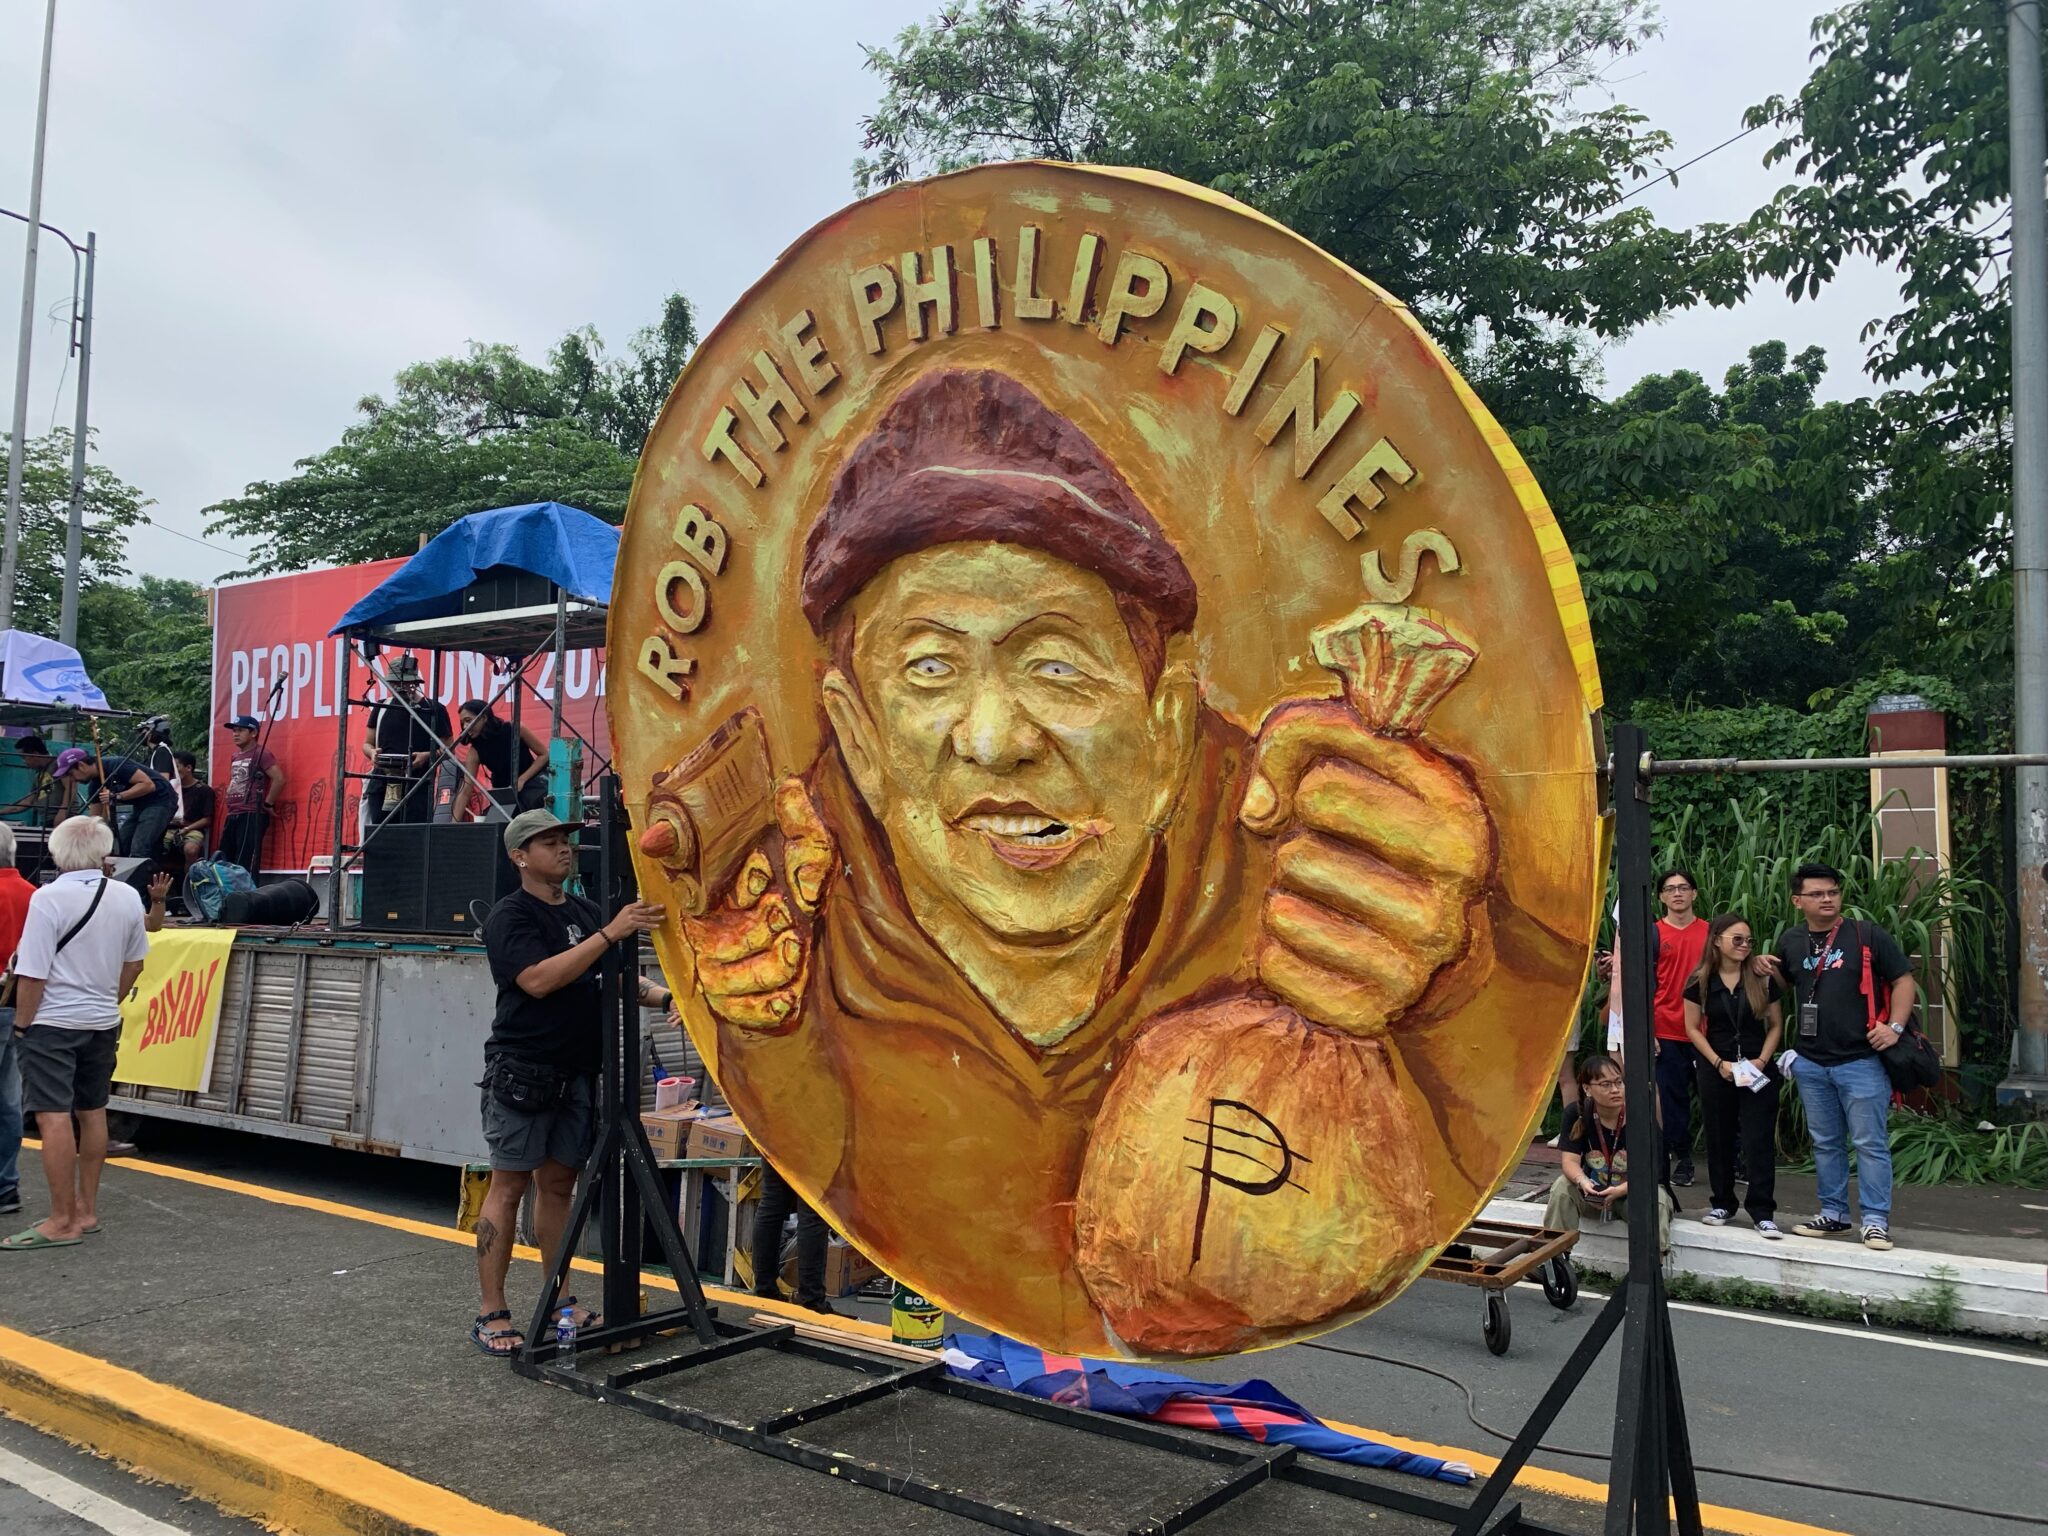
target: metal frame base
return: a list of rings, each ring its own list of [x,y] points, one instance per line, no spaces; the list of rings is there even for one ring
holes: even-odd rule
[[[789,1324],[745,1328],[720,1322],[717,1342],[598,1373],[556,1356],[553,1345],[514,1360],[521,1374],[795,1465],[1023,1536],[1172,1536],[1271,1479],[1451,1526],[1467,1518],[1468,1506],[1442,1497],[1347,1476],[1299,1458],[1294,1448],[1183,1433],[1137,1420],[1096,1413],[953,1377],[938,1359],[920,1364],[799,1337]],[[911,1391],[924,1391],[1211,1464],[1217,1475],[1195,1493],[1137,1512],[1128,1524],[1114,1530],[1051,1518],[846,1453],[797,1432],[851,1409]],[[644,1389],[647,1383],[670,1379],[699,1365],[735,1358],[757,1350],[779,1351],[839,1367],[862,1377],[858,1384],[810,1404],[747,1423],[665,1400]],[[1564,1532],[1522,1518],[1519,1503],[1495,1510],[1480,1528],[1488,1536],[1567,1536]],[[620,1330],[608,1328],[579,1338],[577,1354],[606,1334],[627,1331],[644,1335],[654,1318]]]
[[[720,1321],[708,1304],[628,1091],[637,1069],[639,1018],[626,978],[634,972],[614,950],[601,973],[605,1051],[600,1135],[514,1369],[521,1374],[797,1465],[1023,1536],[1171,1536],[1272,1479],[1438,1523],[1460,1536],[1568,1536],[1524,1517],[1513,1481],[1615,1332],[1625,1335],[1605,1536],[1669,1532],[1672,1496],[1683,1536],[1701,1532],[1698,1501],[1656,1239],[1656,1201],[1640,1201],[1630,1212],[1631,1277],[1606,1303],[1491,1476],[1468,1502],[1338,1472],[1300,1459],[1294,1448],[1202,1435],[1081,1409],[952,1377],[940,1361],[910,1362],[799,1336],[791,1324],[739,1325]],[[801,1433],[854,1408],[912,1391],[926,1391],[1211,1464],[1218,1475],[1197,1492],[1142,1510],[1118,1533],[1041,1515],[844,1453]],[[1630,1155],[1631,1167],[1655,1167],[1650,1041],[1648,778],[1640,729],[1616,728],[1613,779],[1620,846]],[[661,1399],[646,1384],[758,1351],[776,1351],[851,1370],[859,1383],[803,1406],[747,1423]],[[569,1357],[546,1338],[547,1304],[567,1277],[570,1257],[593,1209],[600,1211],[606,1325],[581,1332]],[[641,1223],[644,1211],[681,1292],[679,1306],[650,1316],[640,1312]],[[625,822],[613,776],[599,781],[604,890],[630,865],[612,847]],[[590,1374],[578,1364],[587,1350],[665,1345],[659,1334],[684,1330],[695,1337],[674,1352]]]

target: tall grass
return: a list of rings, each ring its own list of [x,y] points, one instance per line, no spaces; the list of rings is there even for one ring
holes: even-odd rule
[[[1935,872],[1932,858],[1879,861],[1872,855],[1876,810],[1853,820],[1804,829],[1773,791],[1765,787],[1728,803],[1715,828],[1706,827],[1696,805],[1684,805],[1663,824],[1655,858],[1658,871],[1677,866],[1689,869],[1697,881],[1701,916],[1734,910],[1750,921],[1762,949],[1795,920],[1789,889],[1791,873],[1805,862],[1826,863],[1844,872],[1845,909],[1852,918],[1886,928],[1910,956],[1925,957],[1935,930],[1946,922],[1945,969],[1961,989],[1972,990],[1994,978],[2005,948],[2006,910],[1996,889],[1960,864]]]

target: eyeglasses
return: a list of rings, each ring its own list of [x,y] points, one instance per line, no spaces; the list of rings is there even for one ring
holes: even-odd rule
[[[1625,1079],[1618,1077],[1604,1077],[1595,1079],[1588,1084],[1589,1088],[1595,1089],[1618,1090],[1625,1087]]]
[[[1694,890],[1694,887],[1688,882],[1672,882],[1660,888],[1660,894],[1669,894]]]
[[[1734,935],[1726,937],[1725,941],[1730,947],[1745,948],[1753,947],[1753,938],[1746,935]]]

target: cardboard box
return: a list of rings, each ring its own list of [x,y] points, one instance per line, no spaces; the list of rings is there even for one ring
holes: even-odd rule
[[[740,1123],[732,1117],[700,1118],[690,1127],[687,1157],[704,1159],[749,1157],[755,1155],[755,1150]]]
[[[693,1103],[641,1115],[641,1123],[656,1159],[665,1161],[685,1158],[691,1130],[701,1116],[701,1108]]]
[[[865,1255],[834,1234],[829,1240],[826,1253],[824,1290],[827,1298],[848,1296],[882,1273]],[[797,1282],[794,1239],[785,1238],[780,1278],[786,1296],[794,1296]]]

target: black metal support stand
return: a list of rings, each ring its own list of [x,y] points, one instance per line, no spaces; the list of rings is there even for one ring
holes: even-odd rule
[[[598,1211],[602,1260],[602,1326],[579,1332],[576,1349],[644,1339],[659,1332],[686,1325],[706,1347],[718,1341],[713,1310],[708,1304],[639,1118],[637,1089],[640,1039],[637,970],[629,958],[638,936],[629,944],[611,945],[601,962],[600,985],[603,1052],[600,1125],[595,1148],[582,1177],[558,1249],[549,1266],[517,1364],[530,1370],[556,1354],[551,1321],[552,1299],[563,1292],[573,1256],[593,1208]],[[618,845],[625,823],[614,775],[599,781],[599,907],[608,913],[631,894],[631,866]],[[640,1285],[643,1219],[651,1220],[662,1255],[678,1286],[680,1306],[643,1316]]]
[[[1702,1524],[1658,1239],[1660,1158],[1657,1141],[1652,1012],[1655,984],[1649,946],[1652,917],[1651,828],[1645,734],[1632,724],[1613,727],[1611,787],[1616,823],[1620,928],[1617,949],[1621,974],[1627,1148],[1631,1184],[1639,1193],[1628,1201],[1629,1273],[1589,1328],[1456,1529],[1456,1536],[1495,1536],[1518,1513],[1513,1505],[1495,1515],[1521,1470],[1617,1329],[1623,1336],[1604,1536],[1667,1536],[1674,1514],[1680,1536],[1699,1536]]]
[[[1104,1536],[1100,1531],[1038,1514],[833,1447],[828,1438],[834,1416],[900,1393],[926,1392],[1210,1463],[1214,1475],[1195,1490],[1134,1513],[1128,1532],[1171,1536],[1267,1480],[1292,1483],[1450,1528],[1459,1536],[1563,1536],[1510,1499],[1516,1477],[1614,1334],[1622,1332],[1623,1352],[1605,1536],[1669,1536],[1673,1496],[1680,1536],[1698,1536],[1702,1528],[1658,1246],[1657,1153],[1652,1070],[1648,781],[1641,730],[1615,728],[1613,787],[1620,843],[1628,1162],[1647,1193],[1629,1206],[1630,1278],[1605,1304],[1493,1473],[1469,1504],[1400,1478],[1389,1482],[1356,1477],[1298,1458],[1293,1448],[1208,1438],[1008,1392],[949,1376],[939,1361],[903,1361],[804,1336],[792,1325],[723,1322],[707,1304],[638,1119],[639,1030],[633,971],[618,947],[607,956],[603,976],[605,1047],[601,1132],[515,1370],[810,1469],[1025,1536]],[[840,1368],[851,1384],[776,1414],[745,1422],[679,1403],[669,1396],[692,1368],[766,1349]],[[562,1356],[550,1337],[548,1307],[593,1208],[599,1212],[604,1264],[604,1325],[579,1333],[577,1348],[629,1342],[661,1345],[621,1368],[595,1373]],[[630,879],[616,779],[600,779],[602,906],[613,907]],[[649,1217],[682,1296],[679,1308],[644,1317],[638,1304],[642,1216]],[[695,1341],[653,1338],[687,1326]]]

